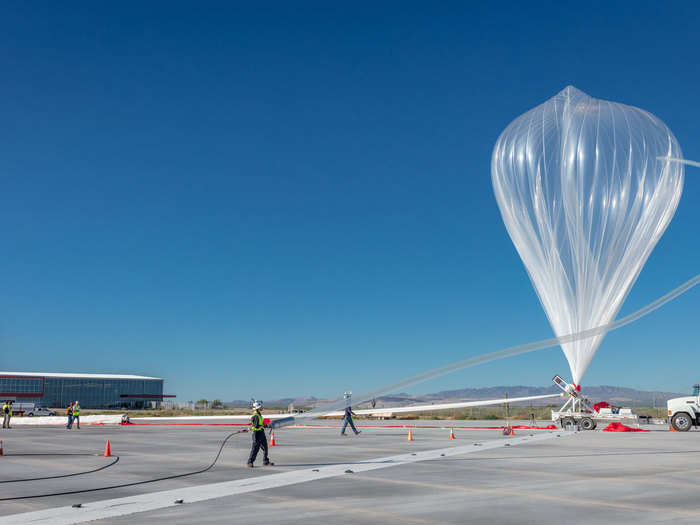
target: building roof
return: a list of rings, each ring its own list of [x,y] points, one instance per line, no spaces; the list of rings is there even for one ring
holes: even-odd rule
[[[98,379],[114,379],[151,380],[162,380],[162,378],[133,375],[107,374],[95,374],[73,373],[51,373],[29,372],[14,372],[0,371],[0,376],[39,376],[55,378],[75,378]]]

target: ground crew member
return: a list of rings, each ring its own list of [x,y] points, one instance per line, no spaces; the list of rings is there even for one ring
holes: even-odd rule
[[[342,429],[340,435],[345,437],[345,431],[349,423],[356,436],[362,431],[358,431],[355,426],[353,421],[352,416],[356,414],[352,411],[351,406],[348,405],[345,409],[344,415],[344,419]],[[349,404],[350,400],[351,394],[345,391],[344,397]]]
[[[73,417],[73,420],[77,427],[77,429],[80,429],[79,418],[80,410],[79,401],[78,403],[77,399],[73,405],[73,409],[72,413]]]
[[[74,403],[70,402],[69,406],[66,409],[67,423],[66,427],[67,429],[71,429],[72,428],[73,420],[73,409]]]
[[[7,429],[11,428],[10,423],[12,415],[12,401],[6,401],[2,408],[3,418],[3,428],[7,428]]]
[[[247,467],[252,468],[254,467],[254,462],[261,447],[263,451],[263,466],[271,466],[275,464],[270,461],[268,455],[268,445],[265,433],[265,426],[263,417],[261,413],[262,409],[262,403],[256,400],[253,404],[253,414],[251,417],[251,426],[250,431],[252,435],[252,446],[247,465]]]

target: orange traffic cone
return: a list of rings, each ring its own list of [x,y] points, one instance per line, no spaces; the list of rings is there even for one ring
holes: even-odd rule
[[[678,432],[671,424],[669,427],[669,431],[674,432]],[[0,450],[1,448],[1,441],[0,443]],[[1,449],[0,451],[0,456],[1,454]]]
[[[104,453],[104,457],[109,457],[113,456],[111,454],[110,442],[111,441],[107,440],[105,449]]]
[[[509,427],[509,431],[508,435],[511,436],[515,435],[514,432],[514,430],[512,426]]]
[[[407,441],[413,441],[414,439],[412,433],[412,429],[409,429],[409,431]]]
[[[3,443],[1,439],[0,442],[0,456],[3,456],[4,455],[3,450]]]
[[[274,432],[271,432],[271,437],[270,446],[276,446],[276,440],[275,442]]]
[[[449,437],[450,440],[452,440],[456,439],[454,433],[453,429],[451,429]]]

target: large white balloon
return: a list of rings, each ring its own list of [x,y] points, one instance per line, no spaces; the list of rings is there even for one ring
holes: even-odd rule
[[[494,192],[507,230],[524,263],[553,329],[558,337],[607,324],[614,319],[647,259],[675,213],[682,192],[684,169],[682,163],[656,159],[660,157],[683,158],[680,146],[669,128],[655,116],[638,108],[593,98],[570,86],[549,100],[517,118],[503,131],[494,148],[491,167]],[[603,335],[564,344],[562,348],[570,366],[574,383],[579,384],[604,336]]]

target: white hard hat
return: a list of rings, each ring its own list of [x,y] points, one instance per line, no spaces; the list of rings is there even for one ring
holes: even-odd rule
[[[347,399],[351,398],[352,392],[345,392],[344,394],[344,398]]]
[[[261,401],[255,401],[252,406],[253,409],[256,410],[260,409],[263,406]]]

